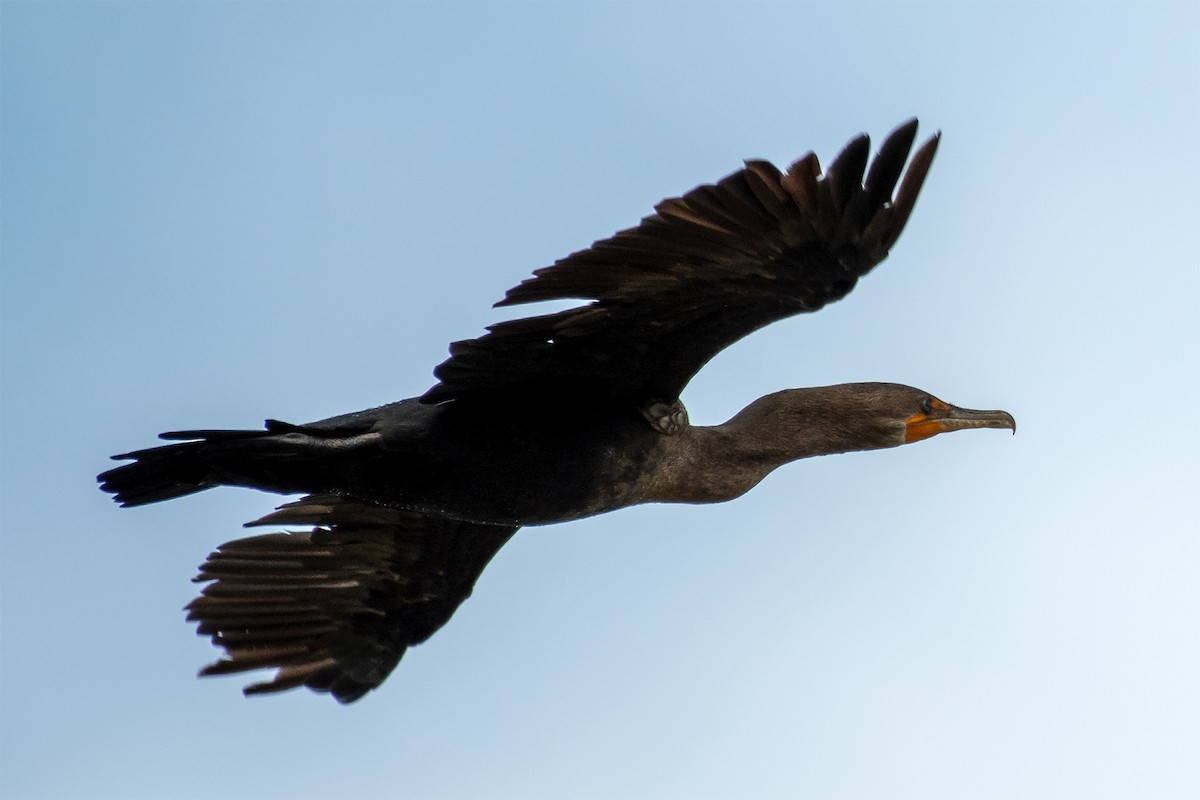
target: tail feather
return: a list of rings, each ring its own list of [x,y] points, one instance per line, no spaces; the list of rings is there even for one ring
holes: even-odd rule
[[[267,431],[225,430],[198,430],[163,433],[160,438],[178,443],[139,450],[113,456],[113,460],[127,460],[131,462],[101,473],[97,478],[101,489],[114,495],[114,500],[124,507],[138,506],[188,495],[229,482],[222,469],[213,469],[218,461],[231,462],[231,457],[247,463],[252,462],[262,441],[274,435]]]
[[[97,478],[102,490],[115,495],[114,499],[123,507],[136,506],[175,498],[198,492],[215,485],[205,479],[207,472],[202,454],[203,442],[190,442],[185,444],[162,446],[113,456],[114,460],[134,459],[132,463],[125,464],[100,474]]]
[[[269,418],[261,430],[198,429],[170,431],[159,435],[170,444],[124,453],[112,458],[129,462],[98,475],[102,490],[113,494],[117,503],[128,508],[187,495],[220,485],[242,486],[286,494],[334,490],[333,479],[343,479],[347,470],[361,472],[364,458],[369,459],[387,433],[392,451],[400,447],[406,435],[419,436],[436,410],[413,399],[300,425]]]
[[[255,430],[201,429],[194,430],[173,431],[161,433],[158,438],[170,441],[182,441],[203,440],[208,442],[241,440],[246,439],[262,438],[267,432]],[[128,454],[114,458],[128,458]]]

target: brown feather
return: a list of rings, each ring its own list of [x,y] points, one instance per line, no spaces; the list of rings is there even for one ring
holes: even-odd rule
[[[426,403],[508,393],[569,402],[584,398],[626,403],[632,407],[676,400],[689,379],[717,352],[755,329],[792,314],[814,311],[844,296],[884,256],[905,222],[933,154],[931,143],[921,147],[902,180],[894,207],[889,194],[901,174],[916,131],[915,119],[891,132],[868,170],[869,140],[865,135],[851,141],[822,177],[818,160],[812,153],[794,163],[786,174],[763,161],[747,161],[744,168],[716,182],[663,201],[639,224],[542,269],[506,293],[499,306],[553,300],[580,300],[584,307],[492,325],[482,338],[452,344],[451,357],[434,371],[440,381],[421,398]]]
[[[201,566],[197,581],[206,583],[201,595],[187,606],[188,619],[226,653],[224,658],[203,668],[201,675],[220,675],[266,668],[277,670],[273,679],[247,686],[246,694],[269,693],[305,685],[318,691],[331,691],[341,702],[351,702],[379,684],[399,661],[407,647],[419,643],[444,624],[467,596],[482,569],[516,529],[439,519],[324,494],[289,503],[251,524],[313,524],[321,526],[305,532],[257,535],[223,545]]]

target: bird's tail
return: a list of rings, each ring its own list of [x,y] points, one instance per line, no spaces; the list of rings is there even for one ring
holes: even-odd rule
[[[354,432],[343,429],[335,431],[268,420],[265,430],[195,430],[164,433],[159,437],[176,443],[116,455],[114,459],[132,461],[98,475],[101,489],[114,495],[114,500],[124,507],[137,506],[183,496],[221,485],[245,486],[281,493],[293,493],[312,489],[304,476],[320,466],[322,455],[331,456]]]

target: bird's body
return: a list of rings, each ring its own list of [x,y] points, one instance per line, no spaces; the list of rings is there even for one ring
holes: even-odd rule
[[[566,521],[633,504],[638,487],[632,477],[645,470],[661,438],[635,413],[606,413],[605,409],[581,406],[462,403],[430,405],[411,399],[382,407],[301,426],[271,423],[272,430],[260,432],[211,433],[211,437],[192,444],[206,474],[195,483],[242,485],[285,494],[319,492],[362,497],[393,507],[484,524],[527,525]],[[186,443],[162,449],[181,469],[191,469],[171,447],[189,447]],[[189,437],[209,432],[180,432]],[[628,481],[613,478],[624,474],[632,476]]]
[[[264,693],[304,685],[350,702],[381,683],[408,648],[435,632],[465,599],[488,561],[520,526],[563,522],[648,502],[713,503],[738,498],[782,464],[809,456],[893,447],[954,429],[1015,426],[1009,414],[958,409],[914,388],[877,382],[781,391],[758,399],[721,426],[692,426],[678,397],[690,377],[720,349],[773,320],[818,308],[845,295],[894,243],[910,213],[936,147],[936,136],[917,151],[894,199],[892,195],[915,135],[915,120],[892,132],[865,177],[867,137],[855,139],[823,175],[811,153],[785,173],[759,161],[719,182],[658,205],[656,215],[545,270],[509,292],[504,304],[573,297],[586,303],[566,311],[497,324],[482,338],[452,345],[451,358],[435,371],[440,381],[422,397],[304,425],[271,421],[260,431],[195,430],[162,435],[180,442],[117,457],[134,460],[99,477],[124,506],[160,501],[224,484],[306,496],[251,524],[312,525],[310,532],[259,536],[224,544],[200,569],[205,592],[189,608],[201,631],[226,650],[227,657],[206,669],[209,674],[275,667],[275,678],[247,689]]]

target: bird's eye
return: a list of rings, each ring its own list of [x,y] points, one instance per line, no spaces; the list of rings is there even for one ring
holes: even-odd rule
[[[932,412],[932,399],[927,397],[922,401],[921,408],[924,413],[928,414]]]

